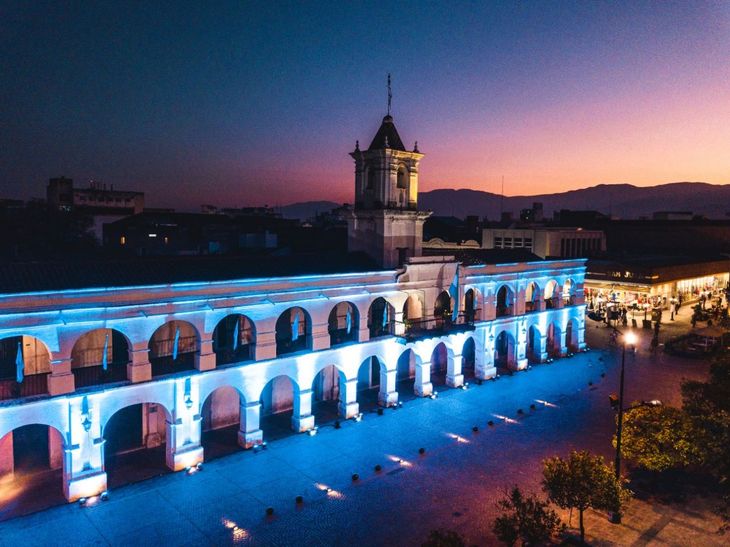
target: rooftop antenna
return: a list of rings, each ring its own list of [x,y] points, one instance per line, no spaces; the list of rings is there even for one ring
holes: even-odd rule
[[[391,92],[391,75],[392,74],[388,73],[387,78],[387,98],[388,96],[387,105],[387,115],[390,116],[391,114],[392,90]]]

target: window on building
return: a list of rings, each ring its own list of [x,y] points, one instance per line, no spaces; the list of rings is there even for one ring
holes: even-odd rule
[[[501,237],[495,237],[494,240],[494,247],[497,248],[502,248],[503,244],[503,238]]]
[[[514,238],[514,247],[517,248],[522,248],[523,246],[523,238]]]
[[[397,188],[402,189],[407,188],[407,173],[405,167],[401,166],[398,170],[397,177]]]
[[[532,238],[524,238],[524,247],[527,248],[532,249]]]
[[[512,238],[510,237],[505,237],[504,240],[504,248],[512,248],[513,244]]]
[[[374,190],[375,186],[375,179],[376,177],[375,170],[371,168],[372,169],[368,169],[367,176],[367,184],[366,189],[369,190]]]

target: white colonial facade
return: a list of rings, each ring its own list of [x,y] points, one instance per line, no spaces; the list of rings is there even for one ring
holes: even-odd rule
[[[401,269],[362,273],[0,295],[0,337],[8,348],[34,348],[23,357],[26,374],[21,382],[6,378],[0,409],[0,473],[11,478],[19,455],[12,433],[32,424],[47,427],[47,441],[35,447],[48,452],[48,466],[63,468],[63,490],[68,501],[97,494],[107,489],[107,459],[115,442],[111,419],[129,408],[139,408],[141,447],[164,447],[167,466],[176,471],[205,460],[201,437],[203,430],[237,423],[239,444],[248,449],[266,438],[260,424],[262,415],[290,413],[292,429],[301,432],[314,428],[317,400],[337,399],[341,420],[359,416],[359,399],[369,391],[377,391],[380,406],[394,405],[404,389],[419,396],[431,395],[435,381],[458,388],[467,376],[482,380],[496,376],[499,366],[512,371],[584,348],[584,262],[575,260],[461,267],[452,257],[414,258]],[[458,300],[453,288],[458,271]],[[450,311],[458,304],[458,318]]]

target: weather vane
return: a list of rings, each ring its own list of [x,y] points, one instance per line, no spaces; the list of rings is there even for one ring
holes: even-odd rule
[[[387,90],[388,94],[387,113],[389,117],[391,113],[391,111],[392,91],[391,90],[391,75],[392,74],[388,73],[387,80]]]

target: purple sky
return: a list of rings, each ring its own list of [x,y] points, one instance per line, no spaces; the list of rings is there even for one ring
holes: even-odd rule
[[[368,144],[386,111],[385,73],[393,73],[394,119],[407,147],[417,140],[425,157],[421,166],[421,190],[448,187],[498,191],[502,174],[507,195],[560,191],[602,183],[625,182],[648,185],[688,179],[730,184],[730,2],[520,2],[516,3],[295,3],[275,2],[189,3],[80,3],[4,2],[0,10],[0,197],[44,196],[47,178],[65,174],[82,186],[92,178],[120,188],[146,191],[148,205],[196,209],[202,203],[230,206],[286,203],[308,199],[352,200],[354,167],[348,155],[357,139]]]

